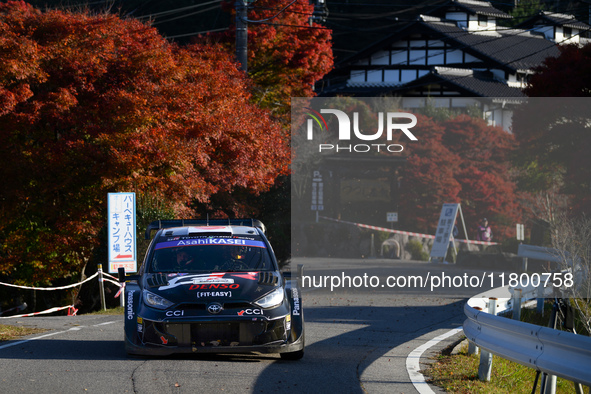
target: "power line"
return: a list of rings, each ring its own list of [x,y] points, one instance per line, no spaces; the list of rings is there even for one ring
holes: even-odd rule
[[[259,20],[250,20],[247,18],[243,18],[241,19],[245,22],[252,23],[261,23],[266,22],[272,20],[276,18],[280,15],[288,8],[296,2],[298,0],[292,0],[289,4],[284,7],[274,15],[274,16]]]
[[[205,9],[190,13],[175,17],[163,20],[159,20],[151,23],[154,25],[170,22],[175,20],[182,19],[187,17],[192,16],[206,12],[219,8],[219,5],[214,5],[216,6],[210,7]]]
[[[190,33],[171,36],[167,36],[166,38],[169,39],[185,37],[193,36],[215,32],[226,31],[230,28],[226,27],[224,28],[214,29],[203,31]]]
[[[135,18],[142,19],[150,19],[156,17],[182,12],[193,9],[202,7],[207,5],[216,4],[221,4],[222,0],[214,0],[207,2],[179,8],[150,14],[138,16]]]

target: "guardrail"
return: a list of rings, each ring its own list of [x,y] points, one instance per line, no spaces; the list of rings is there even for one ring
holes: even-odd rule
[[[494,289],[471,298],[464,307],[464,312],[467,318],[464,323],[463,330],[472,347],[476,346],[483,349],[479,371],[479,377],[484,380],[490,379],[490,369],[493,354],[531,368],[551,376],[558,376],[583,385],[591,386],[591,337],[580,335],[497,316],[497,314],[513,310],[514,314],[520,310],[522,301],[547,296],[551,293],[551,289],[529,287],[525,288],[506,288]],[[530,258],[555,262],[558,254],[552,249],[521,245],[518,254],[525,259]]]
[[[527,271],[528,259],[532,259],[541,260],[560,263],[562,261],[560,257],[560,253],[555,249],[544,247],[536,246],[532,245],[520,244],[518,247],[518,256],[523,258],[523,272]]]
[[[562,377],[571,381],[591,386],[591,337],[583,336],[496,316],[476,309],[466,304],[463,311],[467,317],[463,327],[466,338],[477,346],[499,356],[548,374]]]

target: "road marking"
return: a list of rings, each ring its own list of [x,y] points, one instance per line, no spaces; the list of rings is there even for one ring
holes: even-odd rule
[[[0,346],[0,350],[32,341],[41,339],[73,331],[78,331],[87,326],[76,326],[64,331],[54,332],[42,335],[35,337],[8,343]],[[95,326],[116,323],[116,321],[109,322],[98,324]]]
[[[436,337],[430,340],[429,341],[413,350],[407,357],[406,362],[406,367],[411,381],[419,394],[433,394],[435,393],[429,386],[425,380],[424,375],[420,371],[420,358],[425,351],[435,345],[451,336],[452,336],[462,331],[462,328],[457,328]]]
[[[111,324],[116,323],[118,322],[116,321],[109,321],[111,322],[106,322],[94,325],[92,326],[95,327]]]

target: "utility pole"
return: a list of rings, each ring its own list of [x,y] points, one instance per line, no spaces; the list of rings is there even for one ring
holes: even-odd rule
[[[241,65],[241,70],[247,73],[247,39],[248,35],[247,22],[247,11],[246,4],[245,0],[236,0],[235,6],[236,10],[236,56],[237,60]]]

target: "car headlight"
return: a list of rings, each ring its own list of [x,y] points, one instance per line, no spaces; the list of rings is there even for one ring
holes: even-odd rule
[[[160,296],[150,292],[144,289],[143,294],[143,298],[146,305],[159,309],[166,309],[175,304],[172,303],[172,302]]]
[[[277,288],[277,289],[265,296],[256,301],[255,300],[255,304],[265,309],[275,307],[279,305],[283,302],[284,297],[284,293],[283,288]]]

